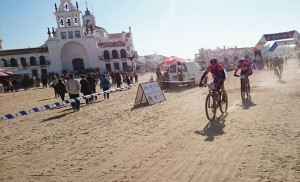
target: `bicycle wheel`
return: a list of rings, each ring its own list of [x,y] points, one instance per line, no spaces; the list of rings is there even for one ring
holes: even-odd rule
[[[219,95],[219,100],[220,104],[219,105],[221,113],[224,114],[226,111],[227,113],[228,103],[228,97],[226,92],[225,97],[226,98],[224,102],[223,96],[224,98],[224,95],[222,94]]]
[[[213,95],[215,94],[209,93],[207,96],[205,106],[206,115],[209,121],[213,121],[215,119],[216,111],[216,102],[214,97]]]
[[[245,91],[245,80],[243,79],[241,79],[241,97],[244,102],[245,98],[245,94],[246,96]]]

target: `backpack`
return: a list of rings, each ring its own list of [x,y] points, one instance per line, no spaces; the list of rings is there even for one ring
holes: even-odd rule
[[[103,85],[104,86],[108,86],[108,82],[106,78],[104,78]]]

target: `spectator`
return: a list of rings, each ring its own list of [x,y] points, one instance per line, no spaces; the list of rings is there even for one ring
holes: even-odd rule
[[[121,79],[121,77],[119,72],[118,71],[115,75],[115,79],[117,86],[117,88],[121,88],[121,82],[122,84]]]
[[[151,75],[151,77],[149,81],[152,82],[154,81],[153,75]]]
[[[130,83],[130,79],[128,73],[125,73],[125,78],[127,85],[130,85],[131,81]]]
[[[18,87],[16,78],[12,78],[12,85],[13,85],[16,92],[18,92]]]
[[[7,79],[7,83],[8,93],[10,91],[14,93],[15,91],[14,92],[14,87],[11,81],[11,79]]]
[[[162,74],[159,67],[158,67],[156,71],[157,80],[159,80],[160,82],[162,75]]]
[[[69,80],[67,80],[66,85],[66,89],[69,94],[70,99],[74,99],[78,97],[79,97],[79,95],[81,87],[80,83],[76,80],[75,81],[74,76],[72,73]],[[80,109],[80,101],[78,100],[76,100],[75,103],[73,101],[71,104],[74,111],[79,111]]]
[[[41,79],[41,80],[43,87],[43,88],[47,88],[47,85],[48,79],[46,75],[43,75]]]
[[[58,82],[57,78],[58,77],[54,76],[52,82],[52,87],[54,88],[55,98],[58,97],[59,97],[59,96],[56,90],[56,86]]]
[[[135,83],[139,82],[138,81],[138,75],[135,69],[133,72],[133,74],[135,79]]]
[[[111,87],[109,79],[105,76],[105,75],[104,73],[100,81],[100,90],[102,87],[103,91],[105,91],[109,90],[110,86]],[[104,99],[106,99],[106,95],[107,95],[107,99],[109,99],[109,93],[104,93]]]
[[[111,72],[110,76],[112,81],[112,85],[115,85],[116,81],[115,83],[115,73],[113,72]]]
[[[89,83],[90,88],[92,92],[92,93],[96,93],[96,88],[97,82],[95,78],[92,76],[95,74],[91,73],[90,73],[88,77],[86,78]],[[97,100],[97,96],[95,96],[94,99]]]
[[[61,97],[62,101],[64,101],[65,95],[66,91],[67,93],[65,86],[65,85],[62,79],[60,79],[62,78],[58,79],[58,82],[56,86],[56,90],[60,97]]]
[[[129,70],[128,75],[130,79],[130,83],[133,83],[133,80],[134,76],[131,70],[130,72]]]
[[[82,73],[80,82],[81,86],[81,92],[82,92],[84,96],[92,94],[92,91],[89,85],[89,83],[85,77],[84,73],[83,75]],[[91,104],[92,98],[86,98],[85,101],[86,99],[86,103],[87,105]]]

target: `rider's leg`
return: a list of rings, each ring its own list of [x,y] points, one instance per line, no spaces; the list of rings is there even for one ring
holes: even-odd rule
[[[246,82],[249,88],[250,88],[250,81],[248,75],[246,78]]]
[[[227,100],[226,93],[224,85],[221,85],[220,87],[222,91],[222,96],[223,94],[222,98],[222,101],[226,101]]]

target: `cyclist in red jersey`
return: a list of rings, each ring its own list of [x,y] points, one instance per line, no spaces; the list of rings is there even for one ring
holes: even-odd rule
[[[234,76],[237,76],[237,74],[236,74],[239,69],[241,69],[241,74],[246,75],[246,82],[248,85],[250,89],[250,82],[248,76],[251,75],[252,75],[252,71],[251,64],[250,62],[243,58],[240,61],[239,59],[239,64],[234,73]]]
[[[226,95],[225,86],[224,88],[225,75],[224,68],[219,64],[217,59],[216,58],[212,58],[210,61],[210,65],[211,64],[206,70],[204,74],[202,76],[199,85],[201,88],[203,85],[203,81],[206,75],[210,72],[211,72],[212,76],[214,79],[213,83],[217,86],[220,86],[221,90],[222,90],[223,96],[222,98],[224,99],[223,102],[226,99],[224,95]]]

